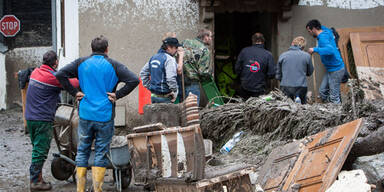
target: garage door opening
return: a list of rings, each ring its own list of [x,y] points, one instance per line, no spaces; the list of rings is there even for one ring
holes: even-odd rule
[[[252,45],[251,37],[254,33],[259,32],[263,33],[266,40],[265,44],[265,48],[270,51],[276,57],[277,52],[276,39],[277,16],[273,13],[263,12],[255,12],[247,13],[234,12],[230,13],[215,13],[215,28],[214,32],[215,38],[215,77],[216,83],[222,95],[232,97],[237,96],[237,93],[240,87],[239,77],[236,76],[234,72],[234,67],[238,56],[241,50],[246,47]]]

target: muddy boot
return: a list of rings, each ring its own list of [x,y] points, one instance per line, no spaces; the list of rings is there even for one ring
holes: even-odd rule
[[[40,172],[39,177],[39,178],[37,182],[35,182],[31,181],[30,186],[30,190],[33,191],[47,191],[52,189],[52,187],[50,183],[49,182],[45,182],[42,177],[42,175]]]
[[[32,163],[30,167],[30,190],[33,191],[43,191],[50,190],[52,187],[50,183],[49,182],[45,182],[42,177],[42,170],[43,164],[41,163]]]
[[[106,170],[106,168],[104,167],[92,167],[92,177],[94,192],[102,192],[102,186],[104,181],[104,177]]]
[[[77,184],[77,192],[84,192],[85,190],[86,180],[86,176],[87,168],[85,167],[78,167],[76,168]]]

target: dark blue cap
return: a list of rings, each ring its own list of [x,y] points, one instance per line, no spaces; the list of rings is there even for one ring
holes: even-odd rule
[[[168,45],[178,47],[182,46],[183,45],[179,44],[179,42],[177,38],[169,37],[170,38],[165,38],[167,39],[163,40],[163,45]]]

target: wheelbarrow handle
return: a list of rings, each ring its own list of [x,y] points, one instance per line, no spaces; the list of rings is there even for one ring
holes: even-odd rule
[[[75,166],[76,166],[76,162],[64,155],[56,153],[53,153],[54,158],[55,157],[58,157],[63,159],[69,163]]]

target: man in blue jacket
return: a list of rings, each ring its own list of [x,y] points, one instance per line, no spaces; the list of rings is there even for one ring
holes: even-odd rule
[[[143,83],[143,85],[151,91],[151,99],[152,103],[173,103],[176,99],[178,93],[177,72],[177,65],[176,61],[174,57],[180,45],[177,39],[172,37],[170,37],[163,40],[163,44],[161,48],[158,53],[151,57],[148,63],[145,64],[140,73],[140,77]]]
[[[318,46],[313,48],[309,48],[308,52],[311,54],[315,52],[319,54],[324,65],[326,69],[326,73],[323,78],[322,82],[319,89],[320,96],[323,101],[327,102],[331,102],[337,104],[341,104],[340,91],[340,87],[341,81],[345,71],[344,64],[339,51],[336,45],[333,32],[329,28],[322,26],[318,20],[312,20],[307,23],[306,28],[309,34],[318,39]]]
[[[109,151],[111,140],[114,133],[114,113],[115,101],[129,94],[139,83],[139,78],[124,65],[108,57],[108,41],[105,37],[101,36],[92,40],[91,47],[93,53],[87,57],[80,58],[62,68],[56,75],[56,77],[67,91],[73,96],[80,100],[79,107],[79,118],[78,134],[79,140],[76,158],[77,174],[77,191],[84,191],[86,180],[86,172],[91,151],[92,142],[95,140],[95,150],[94,165],[92,168],[92,178],[94,191],[98,192],[102,191],[102,186],[106,169],[108,162],[106,155]],[[68,83],[68,77],[78,77],[81,91],[76,89]],[[116,91],[117,86],[120,81],[126,84],[123,87]]]

